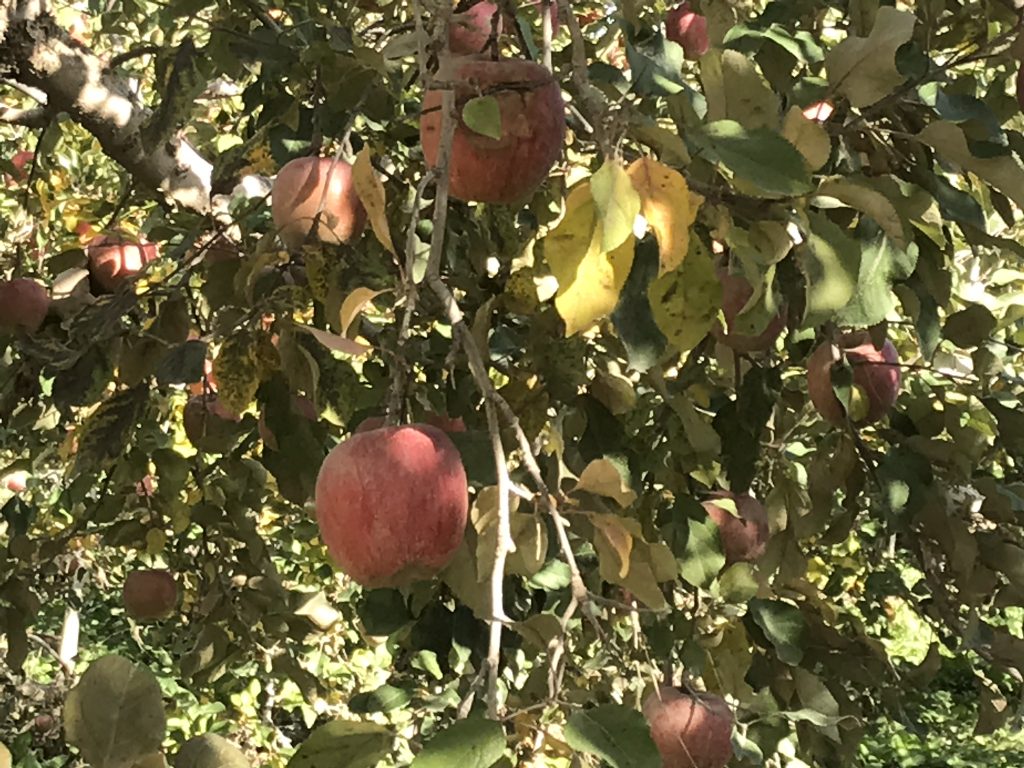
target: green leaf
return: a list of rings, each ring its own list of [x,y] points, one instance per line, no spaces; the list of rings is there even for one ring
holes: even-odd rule
[[[704,126],[703,131],[693,131],[692,140],[708,157],[732,175],[734,182],[740,191],[753,196],[767,198],[780,198],[804,195],[812,191],[813,187],[803,155],[790,143],[777,132],[764,128],[749,131],[737,122],[730,120],[720,120]]]
[[[675,43],[666,39],[660,31],[641,41],[634,40],[627,36],[625,48],[626,55],[630,68],[633,89],[639,94],[648,95],[669,95],[681,92],[686,87],[681,75],[685,58],[682,47]]]
[[[816,326],[832,318],[834,314],[846,306],[854,295],[859,277],[860,263],[860,245],[823,214],[813,213],[809,215],[810,230],[804,243],[797,248],[798,262],[807,280],[807,297],[804,327]]]
[[[758,582],[754,577],[754,569],[750,563],[740,562],[732,565],[723,572],[719,580],[718,591],[719,596],[727,602],[742,604],[756,596],[759,588]]]
[[[647,289],[658,274],[660,260],[658,244],[650,238],[646,238],[636,246],[633,266],[620,294],[619,300],[611,315],[617,333],[626,349],[629,366],[632,370],[646,371],[657,362],[664,351],[667,341],[654,319]]]
[[[591,193],[596,206],[601,224],[601,248],[606,253],[611,253],[626,241],[633,232],[634,224],[641,209],[641,199],[623,165],[616,158],[608,158],[590,180]]]
[[[105,401],[90,415],[81,429],[79,444],[72,471],[75,475],[108,467],[127,449],[138,420],[147,399],[148,387],[140,385],[117,393]]]
[[[393,737],[388,729],[377,724],[337,719],[314,730],[288,762],[288,768],[373,768],[390,753]]]
[[[191,340],[178,345],[168,352],[161,361],[156,371],[157,382],[162,385],[194,383],[202,380],[207,352],[207,345],[201,341]]]
[[[942,335],[961,348],[972,348],[980,345],[991,335],[998,325],[998,321],[985,306],[978,304],[974,304],[949,316],[943,328]]]
[[[768,600],[756,598],[748,603],[749,614],[758,627],[763,631],[765,636],[774,647],[780,660],[792,666],[798,665],[803,657],[802,639],[805,627],[804,619],[798,607],[791,603],[779,600]]]
[[[468,100],[462,109],[462,121],[469,129],[479,134],[499,141],[502,136],[502,124],[500,106],[496,98],[490,95],[484,95]]]
[[[725,563],[725,558],[722,553],[716,524],[709,517],[702,520],[689,519],[688,524],[688,534],[685,552],[679,561],[679,571],[682,578],[695,587],[704,588],[710,585],[720,572]]]
[[[660,763],[658,752],[651,738],[649,727],[642,714],[633,709],[618,704],[608,704],[576,712],[569,718],[565,731],[566,741],[573,750],[599,758],[613,768],[652,768]]]
[[[856,290],[850,302],[837,315],[838,323],[856,327],[867,327],[882,322],[895,307],[897,303],[891,287],[894,281],[907,278],[916,266],[918,251],[916,244],[912,243],[905,251],[886,235],[880,232],[869,240],[861,239],[862,250]]]
[[[477,718],[470,718],[455,723],[431,738],[412,762],[410,768],[490,768],[504,755],[506,741],[504,731],[500,724],[494,721]]]
[[[387,712],[404,707],[411,701],[411,696],[408,691],[386,684],[374,690],[360,693],[353,697],[348,704],[349,711],[359,714],[378,712]]]
[[[116,655],[107,655],[92,662],[77,685],[69,692],[64,708],[64,724],[67,741],[80,750],[84,759],[95,768],[129,768],[139,759],[160,750],[166,732],[166,723],[161,690],[157,679],[149,669]]]
[[[739,51],[726,50],[720,53],[712,52],[701,63],[701,77],[708,103],[708,121],[733,120],[748,130],[779,128],[781,107],[779,96],[770,87],[758,70],[753,60]]]
[[[911,39],[916,21],[915,14],[886,6],[879,9],[872,29],[867,38],[851,35],[829,51],[825,58],[825,65],[830,85],[840,94],[846,97],[854,108],[862,108],[875,103],[892,92],[905,82],[905,76],[896,68],[896,51]]]

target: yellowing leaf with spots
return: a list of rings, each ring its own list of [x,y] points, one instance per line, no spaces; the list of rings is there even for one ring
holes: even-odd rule
[[[688,252],[690,231],[704,198],[690,191],[683,175],[649,157],[643,157],[631,164],[627,172],[641,200],[641,212],[656,236],[659,246],[660,261],[659,274],[664,274],[679,267]]]
[[[386,216],[386,194],[384,186],[377,176],[371,164],[371,157],[369,147],[365,145],[354,160],[352,180],[358,196],[367,212],[368,219],[372,229],[379,242],[392,254],[396,254]]]
[[[648,288],[648,295],[655,323],[672,345],[681,351],[688,351],[697,345],[709,331],[722,305],[722,287],[716,276],[711,254],[696,240],[682,266],[655,279]]]
[[[545,258],[559,286],[555,299],[555,305],[566,326],[567,336],[589,328],[614,309],[633,263],[635,237],[631,233],[621,245],[609,254],[602,249],[602,229],[589,183],[584,182],[571,191],[567,200],[565,217],[544,240]]]

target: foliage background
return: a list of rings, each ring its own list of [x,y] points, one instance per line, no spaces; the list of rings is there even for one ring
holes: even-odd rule
[[[114,224],[161,244],[162,257],[132,289],[64,309],[38,335],[5,337],[0,384],[0,474],[29,471],[27,491],[0,495],[1,736],[19,766],[73,762],[62,728],[67,691],[92,661],[114,651],[156,673],[167,717],[166,755],[196,734],[222,733],[259,764],[284,765],[316,729],[338,721],[351,764],[461,759],[468,743],[503,765],[649,765],[650,744],[632,711],[662,673],[730,696],[738,710],[737,765],[1019,765],[1024,564],[1020,351],[1024,341],[1020,229],[1024,140],[1015,92],[1020,15],[1011,3],[792,0],[694,3],[708,18],[713,51],[695,63],[662,36],[662,3],[571,4],[582,36],[574,47],[565,6],[553,46],[554,69],[572,102],[565,159],[524,209],[450,204],[442,270],[488,360],[490,379],[518,416],[568,528],[588,599],[578,606],[558,531],[540,496],[520,500],[513,516],[517,550],[506,566],[498,699],[503,731],[486,727],[487,585],[494,551],[497,478],[479,392],[439,301],[424,287],[406,344],[399,346],[403,268],[370,230],[354,245],[286,253],[275,240],[261,178],[310,150],[371,159],[386,192],[385,220],[395,244],[412,243],[420,277],[431,237],[431,199],[411,210],[424,168],[416,129],[421,88],[414,14],[438,15],[411,2],[137,2],[55,5],[45,33],[61,41],[80,19],[83,44],[146,105],[167,115],[212,165],[213,215],[167,204],[114,161],[71,114],[54,110],[36,129],[0,124],[0,167],[25,147],[36,153],[28,181],[0,188],[4,271],[54,280],[84,262],[83,244]],[[385,412],[395,366],[411,370],[403,408],[411,421],[438,413],[464,419],[468,431],[456,435],[475,493],[465,548],[441,579],[404,590],[361,591],[330,568],[309,509],[312,484],[323,454],[364,419]],[[611,147],[628,163],[649,156],[682,173],[686,191],[665,216],[689,234],[667,270],[665,238],[628,234],[614,287],[590,280],[610,258],[549,237],[573,212],[565,193],[587,179],[592,199],[634,204]],[[904,368],[904,390],[889,419],[863,430],[829,428],[807,403],[805,360],[835,327],[868,327],[896,343]],[[785,305],[789,329],[769,354],[736,355],[707,335],[722,302],[712,266],[712,242],[724,244],[759,294],[745,317],[755,331]],[[698,501],[713,488],[750,489],[769,509],[773,538],[760,563],[727,568]],[[181,612],[165,623],[140,627],[124,617],[118,589],[127,571],[149,564],[173,569],[184,591]],[[246,410],[238,426],[198,452],[182,435],[182,409],[210,357],[221,397]],[[538,493],[508,422],[501,431],[515,482]],[[80,622],[78,654],[69,670],[55,659],[68,616]],[[5,53],[3,105],[33,106]],[[203,257],[214,231],[237,243],[238,257],[215,263]],[[534,55],[541,28],[537,6],[522,6],[516,16]],[[315,423],[290,413],[295,392],[316,401]],[[836,113],[819,123],[801,110],[827,99]],[[453,746],[436,735],[459,722],[470,724]],[[256,427],[262,414],[282,450],[269,448]],[[571,67],[574,48],[587,63],[587,78]],[[356,337],[372,349],[351,355]]]

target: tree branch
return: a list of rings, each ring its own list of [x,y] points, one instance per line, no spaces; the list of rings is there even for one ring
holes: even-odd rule
[[[151,112],[135,98],[124,79],[106,70],[104,63],[86,47],[72,42],[66,33],[58,27],[41,3],[24,3],[13,0],[0,0],[0,71],[22,85],[45,94],[47,105],[52,112],[66,112],[99,141],[105,153],[120,164],[145,187],[160,193],[170,202],[199,213],[209,213],[212,166],[191,145],[177,137],[147,147],[142,131]]]

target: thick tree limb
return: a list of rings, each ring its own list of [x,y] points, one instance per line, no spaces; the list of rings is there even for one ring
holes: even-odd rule
[[[65,112],[97,138],[106,153],[125,168],[141,185],[161,194],[170,202],[199,213],[209,213],[212,166],[191,145],[177,137],[148,146],[144,140],[143,128],[151,117],[150,111],[135,98],[124,79],[107,70],[103,61],[87,48],[72,41],[55,23],[42,0],[0,0],[0,75],[44,93],[50,113]]]
[[[36,107],[24,109],[20,108],[8,107],[0,104],[0,122],[10,124],[23,126],[35,129],[41,128],[47,123],[49,118],[45,109],[41,107]]]

